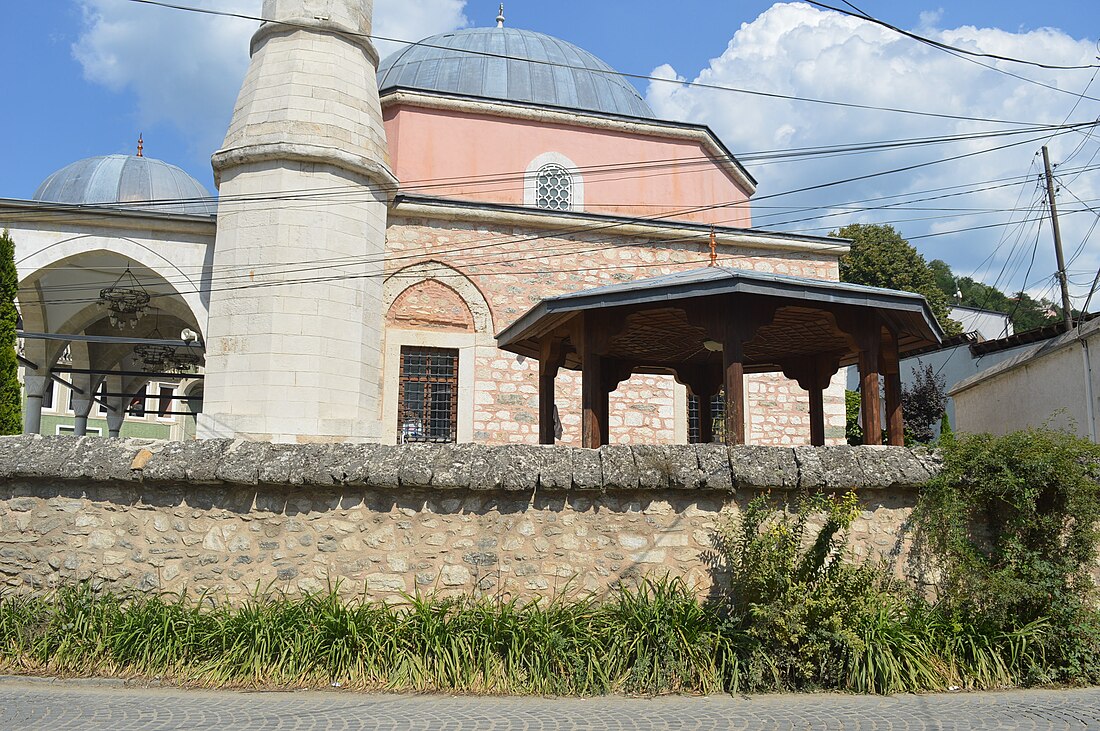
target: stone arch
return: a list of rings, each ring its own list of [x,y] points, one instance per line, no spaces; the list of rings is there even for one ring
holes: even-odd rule
[[[208,310],[202,295],[202,273],[188,274],[160,251],[128,238],[94,235],[89,234],[65,239],[39,249],[21,258],[16,264],[20,274],[20,293],[34,293],[37,282],[50,271],[79,263],[81,259],[85,259],[106,254],[134,263],[156,275],[172,292],[172,296],[181,298],[190,310],[200,332],[205,332]]]
[[[415,329],[474,331],[473,314],[460,295],[448,286],[435,279],[426,279],[411,285],[400,294],[387,312],[387,323],[394,326]]]
[[[402,296],[426,282],[434,282],[453,294],[466,308],[470,314],[473,332],[493,334],[494,330],[491,310],[486,299],[477,286],[464,274],[456,269],[438,261],[427,261],[408,266],[387,277],[383,287],[383,308],[388,318],[395,305]]]

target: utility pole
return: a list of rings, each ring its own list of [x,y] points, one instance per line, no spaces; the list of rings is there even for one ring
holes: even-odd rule
[[[1052,171],[1047,146],[1043,145],[1042,150],[1046,180],[1048,198],[1052,224],[1057,264],[1058,270],[1057,275],[1060,281],[1062,300],[1063,318],[1067,333],[1072,327],[1072,316],[1066,271],[1056,204]]]

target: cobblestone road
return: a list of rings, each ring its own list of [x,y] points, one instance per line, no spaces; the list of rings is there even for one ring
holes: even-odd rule
[[[893,697],[889,698],[831,695],[636,699],[608,698],[573,700],[363,695],[343,692],[247,693],[190,691],[139,688],[118,684],[0,678],[0,727],[3,731],[92,729],[131,730],[217,729],[223,731],[255,729],[345,730],[368,729],[483,731],[583,729],[590,731],[745,729],[861,729],[917,731],[923,729],[1100,729],[1100,690],[1034,691]]]

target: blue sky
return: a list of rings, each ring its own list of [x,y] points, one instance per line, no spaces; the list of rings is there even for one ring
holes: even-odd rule
[[[1002,62],[1000,68],[1062,89],[1056,92],[965,62],[872,26],[804,5],[757,2],[596,2],[514,0],[506,3],[507,24],[556,35],[588,49],[622,71],[881,106],[1046,123],[1097,119],[1100,102],[1073,97],[1088,86],[1088,95],[1100,98],[1100,80],[1092,81],[1092,71],[1046,71]],[[42,0],[10,3],[0,33],[0,62],[6,70],[0,128],[3,150],[0,197],[27,198],[49,173],[81,157],[134,150],[139,131],[146,137],[146,154],[180,165],[213,190],[208,157],[220,141],[245,64],[249,23],[209,18],[117,0]],[[855,210],[854,201],[965,184],[1033,174],[1039,140],[1009,150],[804,194],[767,199],[756,208],[757,225],[819,233],[851,221],[891,221],[930,258],[944,258],[958,270],[1006,288],[1049,293],[1053,268],[1049,230],[1020,221],[1035,198],[1034,182],[960,197],[903,212]],[[998,126],[774,101],[690,87],[636,84],[661,116],[709,124],[735,153],[900,138],[988,131]],[[1095,63],[1100,4],[1085,1],[1048,3],[965,1],[941,5],[867,0],[859,7],[885,20],[956,45],[1054,63]],[[1060,203],[1071,212],[1063,225],[1076,293],[1082,300],[1100,261],[1091,233],[1100,196],[1100,175],[1087,168],[1100,146],[1094,138],[1075,133],[1050,140],[1054,161],[1068,160]],[[750,165],[763,196],[1004,144],[1003,140],[823,160]],[[498,4],[457,0],[376,0],[376,32],[412,40],[456,27],[492,24]],[[257,14],[260,0],[194,0],[184,3]],[[771,206],[828,208],[829,218],[814,220]],[[1025,278],[1032,249],[1037,258]]]

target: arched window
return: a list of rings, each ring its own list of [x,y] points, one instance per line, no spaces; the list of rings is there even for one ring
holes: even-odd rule
[[[568,211],[573,209],[573,178],[570,172],[563,166],[555,163],[551,163],[540,167],[536,175],[536,196],[535,205],[539,208],[551,210]]]

